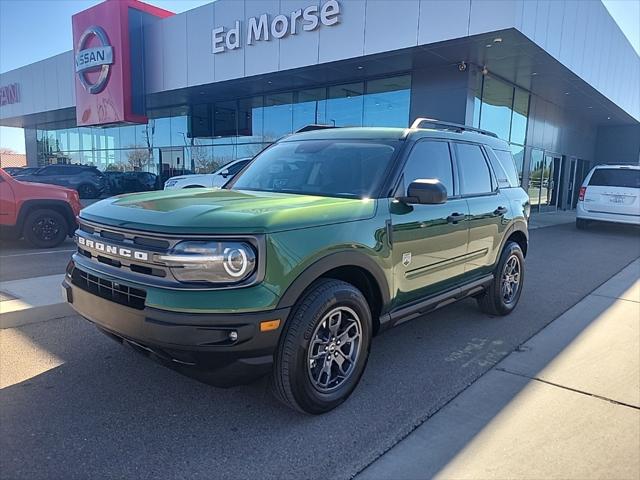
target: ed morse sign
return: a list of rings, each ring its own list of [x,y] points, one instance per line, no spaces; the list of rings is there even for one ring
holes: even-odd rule
[[[13,83],[5,86],[0,86],[0,106],[18,103],[20,102],[19,91],[19,87],[17,83]]]
[[[143,46],[142,26],[144,22],[173,15],[172,13],[135,0],[107,0],[72,17],[73,36],[77,125],[82,126],[101,125],[125,122],[130,123],[147,123],[147,118],[145,114],[143,72]]]

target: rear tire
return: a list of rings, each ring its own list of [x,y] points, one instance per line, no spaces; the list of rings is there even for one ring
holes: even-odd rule
[[[576,221],[576,228],[580,230],[583,230],[587,228],[588,226],[588,221],[585,219],[577,218]]]
[[[59,245],[64,241],[68,234],[68,225],[64,217],[56,211],[48,209],[40,209],[29,213],[25,221],[23,232],[24,239],[32,246],[36,248],[51,248]]]
[[[477,301],[480,308],[483,312],[491,315],[502,316],[509,314],[514,310],[518,303],[522,290],[524,279],[524,256],[518,243],[510,240],[504,247],[494,274],[494,278],[484,293],[477,297]]]
[[[351,284],[335,279],[318,279],[298,301],[287,321],[277,349],[271,379],[272,389],[276,397],[286,405],[303,413],[318,414],[328,412],[344,402],[357,386],[367,363],[372,335],[372,319],[368,303],[361,292]]]

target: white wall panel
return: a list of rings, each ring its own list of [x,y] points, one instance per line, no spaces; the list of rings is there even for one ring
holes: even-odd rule
[[[188,86],[212,83],[215,79],[214,72],[214,57],[211,53],[211,32],[215,26],[214,17],[214,4],[210,3],[201,7],[186,12],[187,52],[187,82]]]
[[[317,64],[319,61],[319,56],[320,28],[310,32],[304,31],[300,31],[300,26],[298,26],[298,34],[289,36],[287,39],[279,42],[279,61],[278,70],[284,70],[301,67],[310,64]],[[293,11],[299,9],[303,9],[311,5],[320,5],[319,0],[280,0],[280,14],[288,15]],[[334,29],[333,33],[339,34],[339,30],[335,30],[342,28],[339,25],[330,27]],[[343,11],[345,6],[343,2]]]
[[[245,76],[244,66],[245,66],[244,58],[246,47],[226,51],[214,55],[214,73],[216,81],[222,81],[237,78],[241,78]],[[244,22],[246,18],[244,4],[244,0],[219,0],[214,3],[214,14],[216,26],[224,26],[225,29],[234,28],[236,20]],[[211,43],[211,33],[208,40]]]
[[[335,61],[364,55],[365,21],[366,4],[365,0],[349,0],[341,2],[341,23],[335,26],[319,28],[319,52],[318,61],[322,63]]]
[[[165,40],[163,45],[164,81],[164,90],[170,90],[184,87],[187,83],[187,34],[186,25],[187,15],[176,15],[162,20],[163,36]]]
[[[247,45],[248,25],[247,19],[251,17],[258,17],[262,14],[269,13],[268,17],[269,21],[267,28],[269,28],[271,20],[280,13],[280,4],[279,0],[245,0],[245,11],[242,32],[241,44],[244,51],[244,62],[245,76],[249,76],[277,71],[279,67],[279,62],[280,48],[281,44],[289,41],[289,37],[285,37],[284,41],[273,38],[269,30],[269,41],[256,41],[250,46]],[[227,52],[218,55],[226,55]]]
[[[419,7],[420,2],[416,0],[395,0],[391,2],[372,0],[368,0],[366,6],[364,51],[365,55],[415,46],[417,42]]]
[[[471,9],[469,25],[469,34],[473,35],[486,32],[490,32],[514,27],[516,19],[520,17],[518,10],[522,8],[520,2],[514,2],[499,0],[473,0],[471,3]]]
[[[438,0],[421,0],[419,10],[418,44],[426,44],[451,39],[468,36],[469,24],[468,20],[471,8],[471,0],[451,0],[447,2],[441,2]]]

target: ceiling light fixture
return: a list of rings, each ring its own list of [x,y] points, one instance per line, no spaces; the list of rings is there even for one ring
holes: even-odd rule
[[[359,70],[362,70],[364,67],[361,65],[357,66],[358,71]]]
[[[486,48],[490,48],[494,45],[491,44],[486,44]]]
[[[501,43],[503,41],[501,37],[497,37],[493,39],[493,42],[496,43]]]

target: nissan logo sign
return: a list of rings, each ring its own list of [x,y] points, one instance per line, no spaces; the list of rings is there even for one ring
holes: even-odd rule
[[[75,69],[80,81],[87,92],[93,94],[100,93],[105,87],[107,82],[110,69],[113,62],[113,49],[109,42],[106,32],[99,26],[91,26],[84,31],[79,40],[77,47],[77,52],[75,58]],[[99,77],[95,83],[91,83],[87,77],[87,71],[100,68]],[[85,48],[90,38],[96,37],[101,45],[96,47],[89,48]]]

